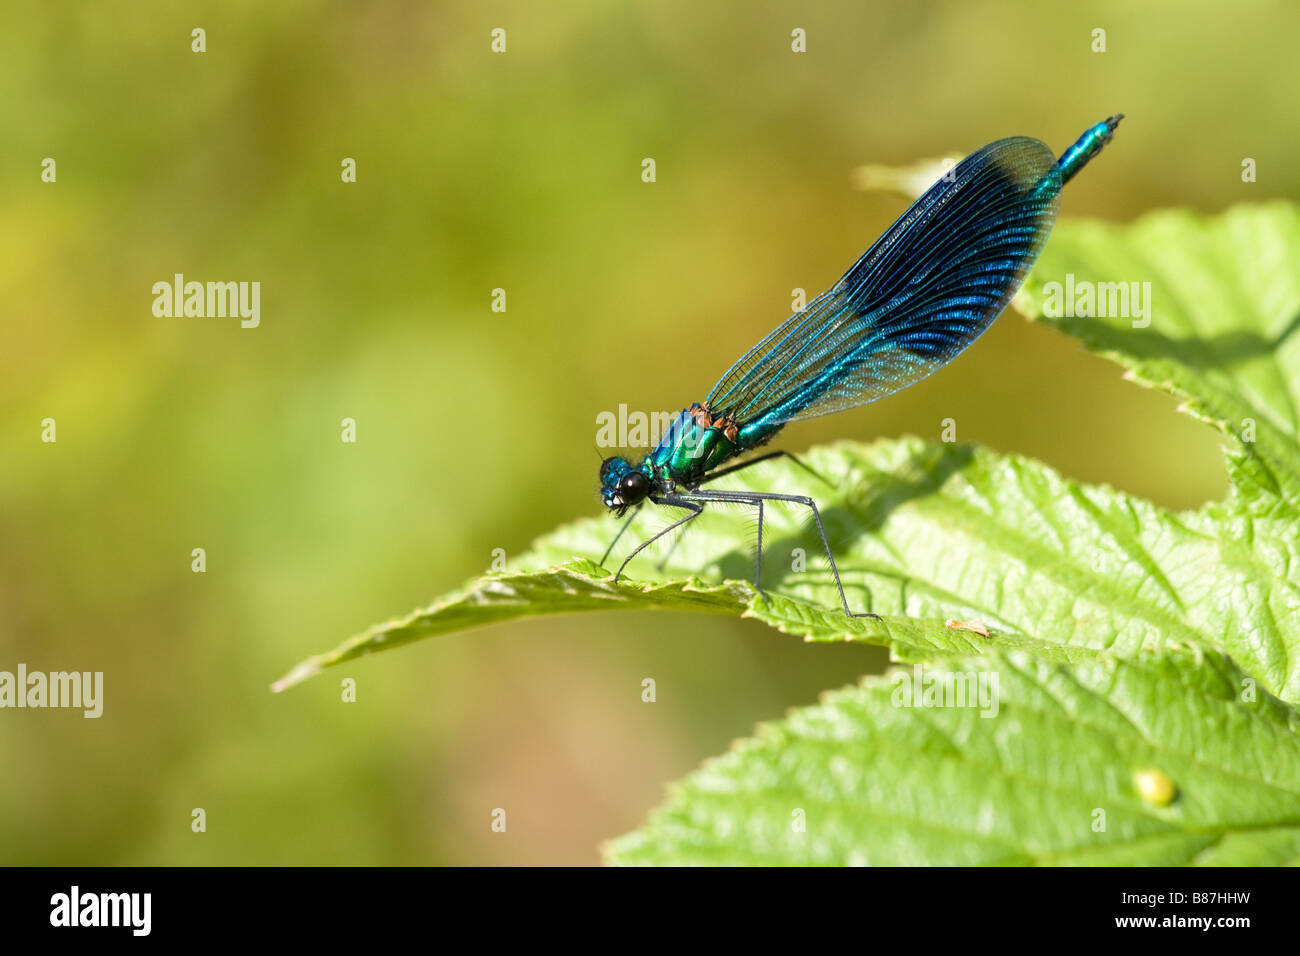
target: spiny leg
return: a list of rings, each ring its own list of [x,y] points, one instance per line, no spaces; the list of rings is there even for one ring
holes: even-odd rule
[[[767,597],[761,585],[762,567],[763,541],[762,531],[764,514],[763,500],[757,494],[751,495],[744,493],[732,493],[726,499],[718,498],[710,499],[721,502],[725,500],[727,503],[748,504],[756,507],[758,516],[757,531],[755,582],[755,588],[766,604]],[[703,495],[714,494],[705,491]],[[699,500],[709,500],[704,497]]]
[[[787,458],[829,487],[834,487],[831,482],[792,453],[784,450],[776,450],[751,459],[719,470],[703,477],[693,488],[697,489],[705,484],[727,475],[742,471],[754,465],[780,457]],[[663,570],[682,539],[679,535],[656,566],[659,571]],[[759,531],[761,540],[761,505]],[[760,565],[761,563],[761,547],[760,549]]]
[[[784,450],[777,450],[737,464],[716,471],[706,476],[697,483],[696,488],[721,477],[744,470],[754,465],[780,457],[787,457],[798,466],[817,478],[830,487],[834,487],[831,482],[792,453]]]
[[[676,495],[668,495],[661,497],[651,499],[655,504],[676,506],[688,509],[691,513],[676,521],[641,544],[625,558],[615,575],[614,582],[617,582],[627,564],[640,552],[660,538],[697,517],[703,512],[703,506],[692,501],[688,501]]]
[[[602,567],[623,534],[639,512],[643,504],[638,504],[622,525],[614,538],[611,542],[599,563]]]
[[[817,505],[810,497],[804,496],[754,492],[697,491],[677,495],[681,500],[754,503],[761,500],[770,500],[791,502],[809,507],[812,512],[841,600],[845,615],[852,618],[879,618],[879,615],[869,612],[854,612],[850,610],[837,566],[828,542]]]

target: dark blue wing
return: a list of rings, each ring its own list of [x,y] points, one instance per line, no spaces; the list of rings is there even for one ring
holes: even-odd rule
[[[868,403],[915,383],[948,362],[979,337],[1009,303],[1039,253],[1055,219],[1061,183],[1054,156],[1045,144],[1030,137],[1000,139],[966,158],[917,200],[834,285],[763,339],[730,369],[713,389],[707,401],[712,410],[743,423],[776,423],[817,416]]]

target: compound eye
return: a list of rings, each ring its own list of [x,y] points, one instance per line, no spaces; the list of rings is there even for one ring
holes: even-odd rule
[[[638,471],[633,471],[623,477],[619,484],[619,490],[625,501],[634,502],[639,501],[647,495],[649,490],[649,481],[643,473]]]

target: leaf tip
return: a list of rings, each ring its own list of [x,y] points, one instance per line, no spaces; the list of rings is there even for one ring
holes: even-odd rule
[[[284,676],[270,685],[272,693],[280,693],[287,689],[300,683],[321,672],[322,668],[318,658],[311,658],[300,663]]]

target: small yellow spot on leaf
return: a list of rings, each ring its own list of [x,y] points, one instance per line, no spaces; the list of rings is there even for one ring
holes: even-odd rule
[[[1155,806],[1166,807],[1172,803],[1177,795],[1176,785],[1168,775],[1157,769],[1147,769],[1134,773],[1135,786],[1144,801]]]

